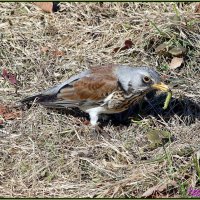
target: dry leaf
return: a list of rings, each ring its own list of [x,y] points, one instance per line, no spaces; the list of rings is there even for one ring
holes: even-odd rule
[[[8,77],[9,82],[13,85],[16,85],[17,83],[16,76],[12,74],[9,74],[9,79]]]
[[[18,111],[14,109],[11,109],[6,106],[0,104],[0,115],[4,118],[2,119],[8,120],[15,119],[20,116],[21,116],[21,111]]]
[[[133,45],[133,43],[130,39],[125,41],[125,45],[127,48],[131,48]]]
[[[160,193],[166,191],[170,186],[175,187],[177,186],[177,183],[175,181],[171,180],[167,181],[169,182],[162,183],[157,185],[150,188],[145,192],[142,194],[142,197],[149,197],[153,195],[155,195],[153,194],[157,192]]]
[[[180,57],[184,55],[186,52],[186,48],[185,48],[181,46],[177,47],[175,47],[169,50],[169,52],[172,56],[176,57]]]
[[[12,120],[17,118],[20,117],[21,113],[21,111],[12,111],[14,112],[6,113],[4,115],[4,119],[7,120]]]
[[[165,43],[163,43],[159,45],[155,48],[155,53],[161,55],[163,55],[167,53],[169,48],[169,44]]]
[[[13,84],[11,85],[16,85],[17,84],[17,80],[15,75],[10,73],[8,73],[7,69],[4,68],[2,71],[2,76],[4,79],[9,81],[9,83]]]
[[[64,55],[64,52],[59,50],[56,50],[52,51],[52,54],[56,57],[60,57]]]
[[[180,67],[183,62],[183,58],[182,57],[178,58],[180,57],[174,57],[171,61],[170,65],[169,63],[169,68],[171,69],[175,69],[179,67]]]
[[[156,190],[158,187],[159,186],[154,186],[150,188],[148,190],[142,194],[142,197],[148,197],[152,195]]]
[[[8,74],[7,69],[3,68],[2,72],[2,76],[4,79],[8,78]]]
[[[198,3],[195,8],[195,13],[200,14],[200,3]]]
[[[124,42],[125,46],[121,47],[117,47],[113,49],[114,54],[115,53],[119,51],[121,51],[132,48],[133,44],[133,43],[130,39],[128,40],[127,40]]]
[[[53,2],[33,2],[33,3],[44,11],[47,12],[51,13],[52,11],[53,13]]]

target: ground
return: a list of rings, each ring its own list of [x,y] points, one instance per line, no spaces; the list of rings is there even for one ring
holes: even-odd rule
[[[60,12],[46,13],[32,3],[0,3],[0,24],[1,30],[0,71],[4,76],[0,77],[0,105],[13,107],[19,100],[56,84],[79,72],[92,66],[96,66],[108,63],[117,63],[135,66],[147,65],[157,70],[162,76],[165,82],[172,88],[173,97],[167,110],[162,109],[166,94],[149,95],[148,100],[122,114],[110,116],[110,120],[102,123],[102,133],[96,135],[91,133],[90,127],[85,123],[87,116],[76,110],[62,112],[48,109],[36,104],[27,109],[20,110],[15,108],[19,114],[12,118],[1,120],[0,131],[0,197],[139,197],[143,196],[152,197],[191,197],[188,193],[189,187],[196,189],[200,188],[199,176],[200,172],[199,162],[200,126],[200,85],[199,81],[200,73],[199,67],[200,31],[199,15],[196,7],[198,3],[79,3],[60,3]],[[184,60],[181,66],[171,69],[169,64],[172,58],[167,48],[181,46],[187,50],[182,56]],[[5,69],[17,79],[17,86],[13,85],[13,80],[5,80]],[[164,43],[167,47],[164,53],[157,48]],[[122,49],[118,48],[124,46],[125,40],[127,45]]]

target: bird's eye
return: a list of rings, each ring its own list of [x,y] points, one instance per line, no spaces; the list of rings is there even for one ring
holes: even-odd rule
[[[143,80],[145,83],[149,83],[151,80],[148,76],[144,76],[143,79]]]

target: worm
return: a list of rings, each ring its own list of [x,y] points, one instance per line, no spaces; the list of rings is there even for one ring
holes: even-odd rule
[[[164,103],[164,107],[163,108],[164,110],[167,109],[168,106],[172,96],[172,92],[170,89],[167,93],[167,95],[166,99]]]

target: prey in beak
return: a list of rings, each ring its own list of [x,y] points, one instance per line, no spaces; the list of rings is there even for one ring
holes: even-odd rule
[[[168,106],[172,96],[172,92],[170,88],[165,84],[161,82],[159,83],[153,84],[152,87],[154,89],[162,91],[167,93],[167,95],[166,100],[165,100],[163,109],[167,109]]]

